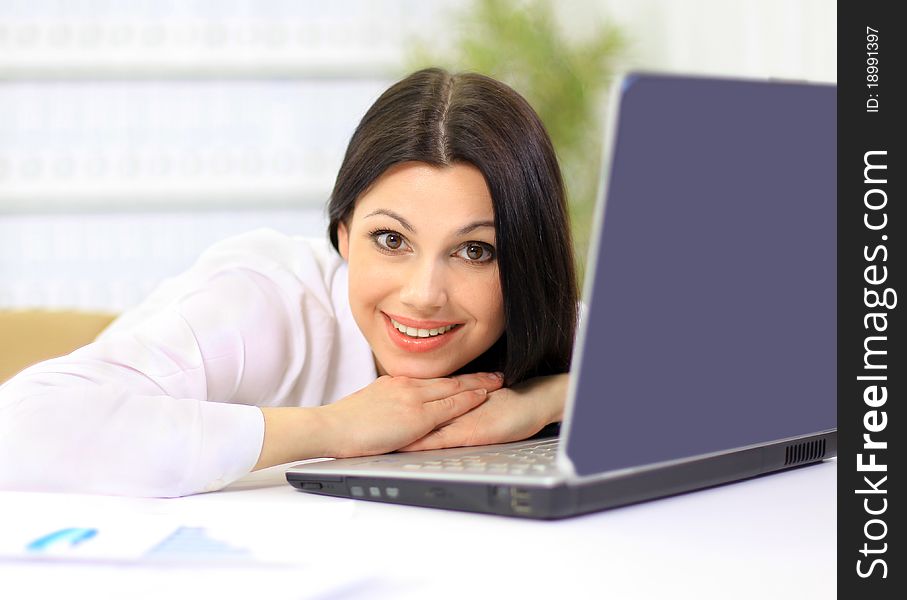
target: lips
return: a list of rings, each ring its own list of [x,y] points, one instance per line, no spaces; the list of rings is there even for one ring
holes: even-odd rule
[[[388,313],[381,313],[405,326],[420,329],[418,328],[426,329],[439,328],[448,326],[461,324],[459,322],[443,321],[419,320]]]
[[[383,313],[388,337],[397,347],[408,352],[426,352],[434,350],[447,344],[457,335],[461,324],[452,322],[413,320],[395,315],[391,316]]]

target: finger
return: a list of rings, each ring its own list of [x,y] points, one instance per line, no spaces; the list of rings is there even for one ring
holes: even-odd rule
[[[452,377],[460,382],[464,389],[474,389],[485,388],[489,390],[497,389],[503,386],[503,374],[499,372],[482,372],[459,375]]]
[[[494,384],[498,384],[503,382],[503,375],[499,372],[480,372],[478,373],[465,374],[446,377],[421,379],[414,378],[410,379],[413,385],[420,387],[424,387],[441,386],[454,384],[459,385],[461,389],[475,389],[487,387],[489,383]]]
[[[455,377],[440,377],[436,378],[409,378],[413,386],[420,387],[430,387],[455,383],[457,381]]]
[[[501,388],[504,382],[498,375],[491,373],[477,373],[452,377],[427,379],[412,379],[407,382],[408,387],[415,390],[423,402],[431,402],[455,395],[460,392],[481,389],[491,392]]]
[[[483,403],[487,399],[488,394],[486,389],[482,388],[477,390],[471,390],[465,391],[433,401],[427,402],[423,405],[431,418],[434,430],[439,424],[450,420],[469,411]]]
[[[503,378],[497,373],[477,373],[445,378],[421,379],[405,377],[392,378],[389,384],[400,393],[409,397],[411,401],[425,403],[440,402],[464,392],[482,390],[486,393],[496,392],[503,387]],[[460,411],[450,417],[458,416]]]
[[[494,373],[483,372],[479,373],[473,373],[454,376],[448,379],[456,382],[455,391],[445,394],[452,395],[457,391],[485,389],[489,392],[494,391],[503,387],[503,376],[499,373]]]

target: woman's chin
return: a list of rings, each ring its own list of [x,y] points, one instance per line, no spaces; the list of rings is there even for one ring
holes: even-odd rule
[[[428,379],[446,377],[457,370],[456,368],[451,368],[447,365],[418,364],[396,363],[391,362],[383,367],[386,374],[392,376],[402,376],[420,379]]]

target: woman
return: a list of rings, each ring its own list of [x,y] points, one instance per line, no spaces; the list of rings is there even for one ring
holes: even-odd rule
[[[67,356],[33,366],[0,387],[0,488],[76,491],[130,495],[177,496],[218,489],[252,470],[313,457],[347,457],[408,450],[504,442],[526,438],[561,418],[576,321],[577,295],[563,185],[551,142],[533,109],[510,88],[485,76],[428,69],[413,74],[389,88],[367,112],[352,137],[331,196],[329,235],[332,245],[261,230],[214,244],[189,271],[162,284],[144,303],[124,314],[95,342]]]

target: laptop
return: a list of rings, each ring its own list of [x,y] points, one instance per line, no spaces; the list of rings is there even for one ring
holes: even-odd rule
[[[633,73],[622,76],[612,96],[603,184],[597,207],[583,293],[586,311],[579,324],[564,420],[557,436],[506,444],[322,461],[289,468],[287,482],[304,492],[383,502],[542,519],[562,518],[719,485],[814,463],[836,456],[836,85]]]

